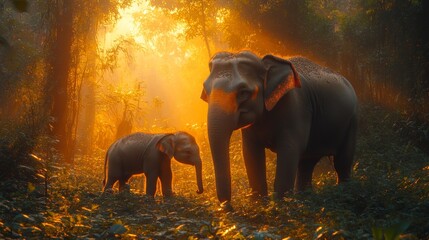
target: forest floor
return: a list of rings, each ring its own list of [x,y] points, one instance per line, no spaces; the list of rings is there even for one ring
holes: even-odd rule
[[[231,149],[233,197],[232,203],[235,211],[227,213],[220,211],[215,191],[213,167],[207,142],[199,142],[202,153],[205,192],[200,195],[196,194],[195,172],[192,167],[173,163],[175,197],[166,199],[158,195],[153,200],[142,193],[144,177],[134,177],[131,181],[131,193],[101,195],[103,174],[104,152],[94,153],[92,157],[76,158],[74,167],[52,169],[48,181],[48,198],[44,196],[44,185],[15,180],[0,182],[0,238],[66,238],[183,239],[217,238],[224,239],[382,239],[395,239],[388,236],[399,236],[403,239],[429,239],[429,157],[409,140],[402,137],[398,128],[399,116],[379,107],[363,106],[360,111],[360,128],[352,181],[341,185],[335,185],[336,177],[329,160],[321,161],[314,174],[314,190],[288,196],[281,201],[274,201],[269,198],[257,199],[248,197],[248,184],[241,155],[240,134],[233,134]],[[275,166],[274,155],[270,153],[267,163],[267,174],[271,193]]]

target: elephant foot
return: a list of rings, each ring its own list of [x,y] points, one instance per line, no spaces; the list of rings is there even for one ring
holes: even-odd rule
[[[294,190],[288,190],[290,191],[280,192],[274,192],[270,195],[270,199],[276,201],[283,201],[285,197],[289,196],[293,196],[295,194]]]
[[[102,194],[103,195],[110,195],[114,193],[114,190],[111,188],[107,188],[106,190],[105,188]]]
[[[142,196],[145,202],[149,204],[155,204],[156,202],[156,201],[155,197],[151,195],[146,194]]]
[[[230,201],[225,201],[220,204],[220,208],[217,210],[219,211],[227,213],[233,212],[234,210],[234,209],[231,204]]]
[[[163,194],[163,197],[166,198],[172,198],[176,196],[177,195],[173,192],[171,192]]]
[[[119,190],[122,194],[122,192],[126,193],[130,193],[130,186],[129,184],[125,184],[122,186],[120,186]]]
[[[271,199],[275,201],[279,201],[283,200],[283,199],[285,195],[285,193],[273,192],[271,196],[270,197]]]
[[[253,191],[245,195],[248,199],[249,198],[257,200],[263,198],[267,196],[266,194],[261,194],[261,193],[257,191]]]

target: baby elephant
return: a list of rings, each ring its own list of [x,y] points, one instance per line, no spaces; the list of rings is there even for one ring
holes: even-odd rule
[[[163,196],[170,196],[173,194],[172,187],[172,181],[171,158],[173,157],[179,162],[195,166],[198,189],[197,193],[201,194],[203,192],[202,175],[202,162],[199,153],[199,148],[193,136],[185,132],[179,132],[172,134],[157,134],[135,133],[119,139],[110,146],[106,154],[104,170],[103,191],[111,190],[115,182],[119,180],[119,191],[129,188],[127,182],[132,175],[137,174],[144,173],[146,178],[146,195],[154,196],[156,191],[157,179],[159,178],[161,182]]]

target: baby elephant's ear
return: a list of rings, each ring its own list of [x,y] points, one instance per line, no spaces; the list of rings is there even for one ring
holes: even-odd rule
[[[267,70],[266,76],[264,82],[264,100],[265,106],[268,111],[272,110],[279,100],[289,91],[297,87],[301,87],[301,83],[298,75],[296,71],[291,62],[281,58],[272,55],[268,55],[263,57],[262,61],[264,65]]]
[[[157,149],[161,152],[165,153],[168,157],[170,159],[173,157],[174,153],[174,135],[170,134],[168,134],[160,139],[156,145]]]

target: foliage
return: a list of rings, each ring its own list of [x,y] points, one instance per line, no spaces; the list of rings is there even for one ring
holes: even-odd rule
[[[50,67],[48,57],[50,53],[46,45],[53,41],[48,30],[53,24],[49,10],[53,9],[53,5],[45,1],[9,1],[14,5],[9,5],[3,0],[0,4],[0,32],[2,45],[0,45],[0,100],[0,131],[2,137],[0,143],[0,165],[3,171],[0,178],[11,177],[22,177],[17,166],[37,167],[29,155],[51,131],[56,119],[51,118],[50,105],[50,89],[55,85],[55,81],[49,81],[47,77]],[[128,1],[121,1],[117,4],[112,1],[105,1],[96,9],[100,11],[95,14],[94,7],[78,5],[85,3],[89,4],[93,2],[77,2],[81,16],[75,19],[77,24],[75,37],[76,51],[73,51],[73,58],[69,60],[74,64],[75,70],[70,75],[71,79],[69,88],[73,90],[69,94],[71,101],[69,105],[72,110],[69,118],[75,118],[78,114],[78,107],[80,98],[79,94],[82,84],[82,79],[88,78],[92,74],[91,61],[89,51],[91,44],[90,37],[95,29],[86,16],[91,15],[95,19],[101,22],[105,22],[109,18],[117,14],[117,7],[126,5]],[[70,134],[73,138],[75,134],[71,124],[66,126],[70,129]],[[18,14],[14,9],[24,13]],[[58,148],[58,143],[52,146]],[[91,47],[95,48],[95,41]]]
[[[65,1],[33,1],[12,0],[0,2],[0,178],[0,238],[156,238],[317,239],[429,239],[429,227],[426,214],[429,210],[428,145],[429,138],[428,63],[429,37],[427,28],[429,2],[416,0],[322,0],[218,1],[206,0],[190,1],[174,0],[152,1],[139,0],[145,9],[131,15],[137,27],[133,36],[122,36],[105,50],[101,45],[103,35],[115,21],[122,17],[124,6],[140,7],[130,0],[88,1],[71,1],[74,9],[70,58],[71,68],[67,77],[68,105],[61,110],[69,112],[70,151],[77,156],[74,165],[60,165],[57,137],[50,136],[56,119],[52,118],[50,92],[57,79],[48,77],[52,63],[57,63],[60,58],[49,59],[55,38],[54,26],[63,27],[55,19],[55,4]],[[314,190],[289,196],[281,201],[274,201],[271,197],[254,199],[247,196],[248,185],[242,159],[240,134],[234,132],[231,149],[234,213],[224,213],[218,210],[211,157],[206,135],[206,124],[201,118],[199,95],[202,81],[207,75],[207,63],[214,50],[240,50],[246,48],[263,55],[269,53],[281,55],[301,54],[333,67],[350,79],[360,98],[360,132],[353,180],[341,186],[334,186],[335,176],[328,160],[320,163],[314,181]],[[176,197],[168,199],[145,197],[142,193],[144,182],[140,176],[132,179],[132,193],[100,196],[104,150],[115,136],[121,122],[126,122],[131,115],[133,129],[154,132],[174,131],[179,126],[197,137],[204,163],[204,180],[206,192],[202,195],[194,194],[194,169],[174,163]],[[275,165],[275,155],[267,151],[268,180],[272,188]],[[202,39],[207,49],[200,48]],[[378,106],[366,105],[372,101]]]
[[[40,19],[34,16],[18,13],[6,5],[0,8],[0,35],[9,41],[7,46],[0,45],[0,137],[0,167],[3,171],[0,175],[0,179],[15,177],[26,177],[18,166],[27,165],[32,160],[27,156],[37,144],[39,135],[45,131],[45,123],[49,121],[44,108],[44,99],[42,94],[44,83],[44,69],[43,54],[37,41],[41,36],[40,32],[33,31],[41,25]]]
[[[217,30],[220,26],[217,22],[217,18],[219,11],[216,0],[197,0],[193,1],[177,0],[165,0],[163,1],[150,1],[154,6],[158,6],[165,9],[177,20],[185,23],[185,30],[184,34],[187,39],[192,39],[196,37],[200,37],[204,39],[205,45],[208,52],[208,56],[211,57],[213,53],[210,46],[210,41],[216,40]]]
[[[410,226],[411,222],[408,221],[405,221],[394,224],[387,228],[375,227],[372,228],[372,231],[374,239],[379,240],[386,240],[390,239],[392,240],[396,239],[400,239],[401,234]]]
[[[210,1],[204,0],[188,2],[175,0],[151,1],[152,5],[164,8],[178,20],[186,24],[185,38],[202,38],[211,43],[216,50],[236,50],[249,49],[262,55],[270,53],[286,56],[299,54],[309,57],[332,67],[342,73],[352,82],[360,99],[403,111],[420,128],[427,129],[429,108],[428,99],[429,84],[428,80],[429,46],[429,35],[425,28],[429,19],[427,14],[429,7],[428,1],[394,0],[358,0],[337,0],[333,1],[313,0],[298,1],[282,0],[260,1]],[[419,142],[423,143],[429,138],[425,137]]]
[[[388,239],[424,239],[429,237],[427,218],[426,214],[429,210],[428,196],[429,192],[428,157],[411,143],[407,145],[391,126],[400,119],[381,108],[364,105],[361,109],[361,125],[353,181],[335,187],[335,173],[324,171],[314,179],[314,190],[288,196],[281,201],[274,201],[269,198],[252,198],[247,196],[248,186],[241,156],[240,134],[233,134],[231,150],[233,193],[234,212],[226,213],[219,211],[215,192],[213,167],[207,142],[200,140],[204,179],[206,192],[201,195],[195,195],[196,186],[192,166],[185,166],[173,161],[174,184],[175,196],[167,199],[157,196],[153,199],[142,195],[144,178],[134,176],[131,181],[132,193],[117,193],[109,195],[101,195],[101,185],[104,152],[91,156],[82,156],[76,160],[76,166],[69,171],[57,170],[49,185],[50,192],[47,198],[37,192],[44,184],[36,183],[33,188],[25,182],[15,181],[4,181],[0,183],[0,237],[33,238],[169,238],[272,239],[366,239],[383,235]],[[272,187],[275,166],[273,154],[268,154],[270,159],[267,163],[269,186]]]
[[[56,147],[59,151],[65,162],[73,162],[76,143],[76,134],[78,126],[78,120],[81,101],[80,94],[84,79],[95,78],[98,69],[95,69],[97,56],[96,50],[97,46],[96,35],[99,25],[108,19],[119,16],[117,10],[128,5],[130,1],[113,0],[100,3],[92,1],[50,1],[46,3],[44,10],[44,24],[47,28],[46,40],[44,44],[46,55],[47,68],[46,75],[47,83],[45,88],[47,105],[46,106],[54,120],[52,124],[52,133],[59,141]]]
[[[188,30],[185,34],[187,38],[208,37],[216,50],[236,50],[249,49],[262,55],[270,53],[286,56],[300,54],[332,67],[347,77],[353,84],[361,101],[376,103],[402,112],[414,126],[411,138],[417,138],[420,145],[425,145],[429,138],[424,132],[428,129],[429,97],[428,65],[429,61],[429,32],[424,29],[429,19],[429,3],[425,1],[397,0],[358,0],[337,0],[333,1],[313,0],[298,1],[282,0],[260,1],[192,1],[191,5],[181,1],[164,0],[166,1],[150,1],[153,5],[165,8],[179,20],[186,23]],[[200,31],[208,25],[206,35]]]

